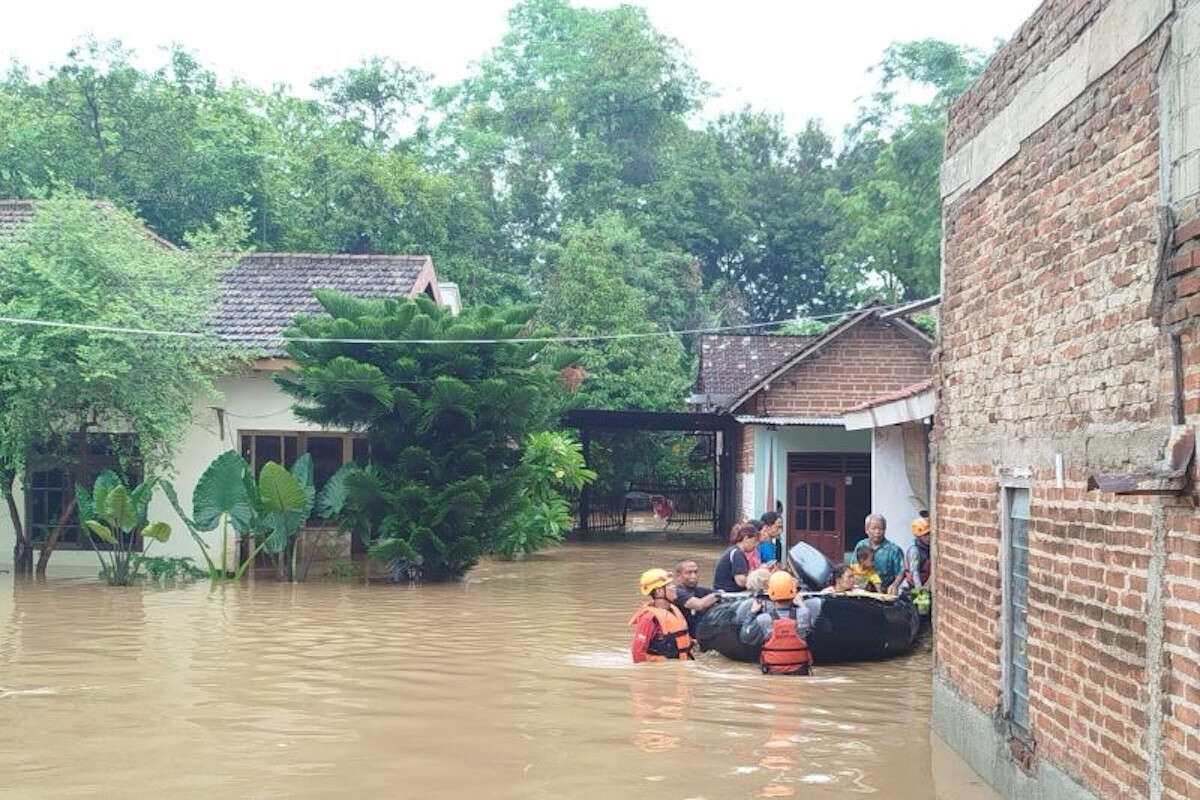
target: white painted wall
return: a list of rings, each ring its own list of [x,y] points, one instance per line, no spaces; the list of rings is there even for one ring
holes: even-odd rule
[[[216,383],[217,396],[197,399],[192,425],[181,443],[169,478],[175,485],[182,507],[190,513],[193,489],[200,476],[214,458],[227,449],[239,450],[239,430],[316,431],[321,427],[297,419],[292,413],[292,401],[272,380],[269,373],[255,372],[242,376],[223,379]],[[199,564],[204,564],[198,547],[159,489],[150,507],[150,519],[166,521],[172,528],[171,539],[165,544],[154,543],[148,552],[152,555],[173,556],[190,556]],[[78,574],[80,568],[98,568],[97,558],[91,550],[56,550],[50,560],[49,575],[58,570]],[[11,566],[14,539],[14,532],[6,508],[0,507],[0,565]],[[215,531],[205,535],[213,554],[219,556],[220,535]],[[224,437],[220,432],[214,406],[225,410]],[[25,512],[24,497],[18,486],[18,506]]]
[[[911,523],[919,514],[920,507],[909,498],[916,493],[910,485],[905,467],[903,430],[900,424],[873,429],[874,438],[872,450],[872,505],[875,512],[883,514],[888,519],[888,538],[906,550],[912,544]]]
[[[785,520],[787,513],[787,453],[792,452],[869,452],[871,448],[871,434],[870,430],[848,431],[840,426],[805,426],[780,427],[772,431],[764,426],[758,427],[755,439],[754,508],[752,515],[756,516],[773,509],[766,506],[767,494],[768,461],[771,456],[773,443],[773,494],[775,499],[784,502]],[[787,545],[785,534],[785,550]]]

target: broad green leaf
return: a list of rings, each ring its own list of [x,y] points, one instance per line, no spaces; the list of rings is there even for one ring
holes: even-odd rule
[[[136,508],[133,500],[125,487],[120,485],[113,488],[106,494],[103,515],[108,521],[121,530],[127,532],[132,530],[138,525],[139,521]]]
[[[137,517],[137,523],[140,524],[147,522],[148,518],[148,507],[155,487],[157,483],[157,478],[151,478],[144,481],[136,487],[130,493],[130,497],[133,502]]]
[[[350,474],[358,469],[357,465],[350,463],[345,463],[333,474],[319,493],[317,506],[319,515],[324,519],[333,519],[341,515],[349,494],[347,479]]]
[[[169,480],[163,479],[159,483],[173,508],[177,514],[188,528],[192,530],[196,530],[196,524],[184,512],[179,502],[177,494],[173,485]]]
[[[85,520],[97,517],[96,509],[91,492],[84,486],[76,483],[75,490],[78,517]]]
[[[170,526],[166,523],[161,521],[156,521],[144,527],[142,533],[142,537],[153,539],[161,543],[165,542],[169,539],[171,532]]]
[[[107,495],[114,487],[123,486],[121,479],[111,470],[106,469],[99,474],[95,480],[92,495],[93,504],[98,514],[103,514],[107,504]]]
[[[303,518],[307,519],[311,514],[316,501],[316,490],[313,473],[313,464],[311,455],[305,452],[293,465],[290,472],[304,491],[306,500],[305,506],[301,511]]]
[[[117,541],[115,536],[108,526],[96,520],[86,520],[84,524],[93,534],[107,543],[115,545]]]
[[[252,514],[251,504],[243,477],[248,468],[243,458],[236,451],[230,450],[223,453],[209,465],[197,483],[193,496],[193,516],[195,528],[202,531],[215,530],[223,515],[228,515],[231,523],[240,534],[249,530]]]
[[[258,483],[258,488],[265,510],[269,513],[285,513],[289,512],[300,513],[305,509],[308,499],[303,488],[293,475],[276,462],[268,461],[260,472]]]

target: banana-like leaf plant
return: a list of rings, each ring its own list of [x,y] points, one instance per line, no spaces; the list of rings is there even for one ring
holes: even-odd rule
[[[157,481],[153,478],[147,479],[130,491],[120,477],[110,470],[106,470],[98,476],[91,489],[77,484],[75,490],[80,517],[89,534],[88,539],[101,564],[101,575],[112,585],[129,585],[139,577],[141,559],[154,541],[162,543],[168,541],[172,530],[166,522],[148,520],[148,507]],[[110,546],[103,551],[96,543],[96,538]],[[140,553],[136,548],[139,536],[145,545]]]

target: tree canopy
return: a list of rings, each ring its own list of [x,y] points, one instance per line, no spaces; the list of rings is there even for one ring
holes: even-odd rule
[[[26,471],[28,455],[37,450],[69,468],[68,474],[86,458],[88,435],[102,431],[132,431],[135,435],[127,453],[152,474],[167,464],[191,419],[196,398],[211,390],[211,380],[219,366],[227,366],[231,354],[219,351],[203,333],[226,260],[210,252],[177,250],[151,238],[132,214],[68,193],[37,201],[32,219],[0,240],[0,316],[121,328],[173,330],[189,335],[170,337],[134,336],[102,330],[34,325],[7,325],[0,341],[0,467],[6,491]],[[37,567],[42,573],[55,544],[49,540]],[[19,519],[13,519],[15,529],[23,530]]]

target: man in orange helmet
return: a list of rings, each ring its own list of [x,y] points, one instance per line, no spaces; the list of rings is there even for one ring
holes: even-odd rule
[[[691,660],[692,641],[689,634],[687,621],[668,596],[667,588],[671,581],[671,574],[664,569],[654,568],[643,573],[640,580],[640,592],[649,599],[631,618],[630,624],[636,627],[630,653],[635,664],[647,661]]]
[[[798,592],[795,578],[787,572],[777,570],[769,579],[767,589],[768,601],[755,600],[749,607],[749,614],[740,631],[740,639],[747,644],[763,642],[759,665],[765,674],[809,675],[811,671],[812,658],[805,639],[811,627],[811,614],[802,603],[797,603]]]

